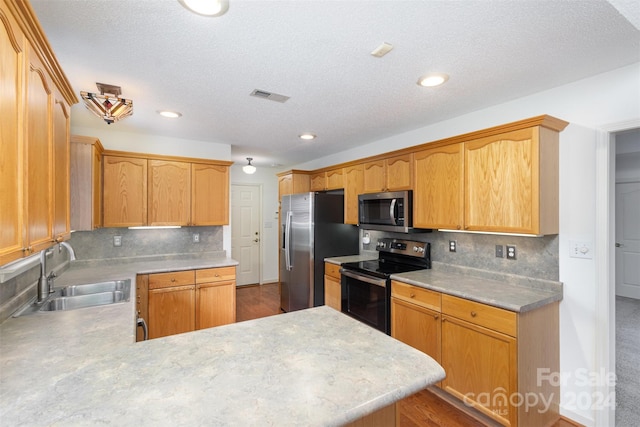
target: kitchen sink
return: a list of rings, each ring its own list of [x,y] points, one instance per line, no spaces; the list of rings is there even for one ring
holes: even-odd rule
[[[83,284],[71,285],[55,290],[43,303],[32,302],[12,315],[16,317],[35,313],[41,311],[66,311],[89,307],[100,306],[129,301],[131,292],[131,279],[126,279]]]
[[[129,296],[129,295],[122,291],[118,290],[117,291],[107,292],[103,292],[72,296],[67,296],[55,297],[46,301],[40,309],[40,311],[47,311],[70,310],[81,308],[104,305],[127,301]]]
[[[127,300],[130,289],[130,280],[113,280],[115,281],[110,281],[86,284],[72,285],[67,286],[61,289],[61,296],[65,297],[70,296],[81,296],[85,295],[119,291],[127,293]]]

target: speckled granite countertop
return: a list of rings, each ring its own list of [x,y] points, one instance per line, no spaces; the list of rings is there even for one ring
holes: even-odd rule
[[[526,277],[455,266],[434,262],[430,270],[422,270],[392,275],[392,279],[448,294],[517,312],[525,312],[562,299],[562,283]]]
[[[319,426],[340,425],[379,409],[442,379],[445,371],[430,357],[328,307],[321,307],[137,343],[135,337],[134,294],[130,302],[63,312],[44,312],[7,320],[0,325],[0,411],[3,425],[88,425],[103,424],[126,425],[292,425]],[[74,266],[57,279],[56,286],[99,280],[135,278],[135,274],[236,265],[228,258],[213,260],[153,261],[140,263]]]

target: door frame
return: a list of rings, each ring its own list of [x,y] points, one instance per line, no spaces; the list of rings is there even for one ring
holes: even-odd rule
[[[616,162],[614,133],[640,127],[640,118],[629,121],[614,123],[603,126],[597,130],[596,141],[595,225],[596,285],[596,319],[595,342],[603,344],[595,347],[595,357],[596,367],[600,367],[609,373],[615,373],[615,230],[615,166]],[[608,410],[594,411],[595,425],[615,425],[615,406]],[[606,381],[599,381],[594,391],[602,396],[611,396],[615,391],[615,385],[606,384]]]
[[[241,186],[257,187],[259,193],[258,210],[259,230],[260,236],[258,244],[259,246],[258,251],[259,285],[263,285],[263,270],[262,266],[263,258],[264,225],[263,216],[263,184],[257,183],[251,183],[235,182],[231,184],[231,191],[233,194],[234,187]],[[232,213],[233,199],[231,195],[230,210]],[[231,214],[230,217],[230,226],[233,227],[233,219]],[[230,242],[231,242],[233,233],[232,229],[230,229]],[[233,256],[232,251],[232,243],[230,246],[231,257]]]

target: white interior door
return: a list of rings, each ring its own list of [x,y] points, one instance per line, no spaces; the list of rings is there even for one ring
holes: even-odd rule
[[[231,223],[232,245],[232,258],[239,262],[236,271],[237,286],[260,283],[260,276],[261,230],[260,225],[262,221],[260,195],[260,187],[256,185],[232,185],[231,193],[232,207],[231,211],[232,217]]]
[[[616,252],[615,256],[616,264],[616,295],[640,299],[640,183],[616,183]]]

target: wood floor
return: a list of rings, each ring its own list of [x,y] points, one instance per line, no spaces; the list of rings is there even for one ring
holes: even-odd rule
[[[399,403],[399,426],[404,427],[483,427],[492,426],[492,422],[484,422],[469,415],[427,390],[424,390],[405,399]],[[280,306],[279,287],[277,282],[272,284],[242,286],[237,288],[236,295],[237,302],[236,315],[238,322],[282,313]],[[567,421],[561,420],[552,427],[574,427],[578,425]]]

